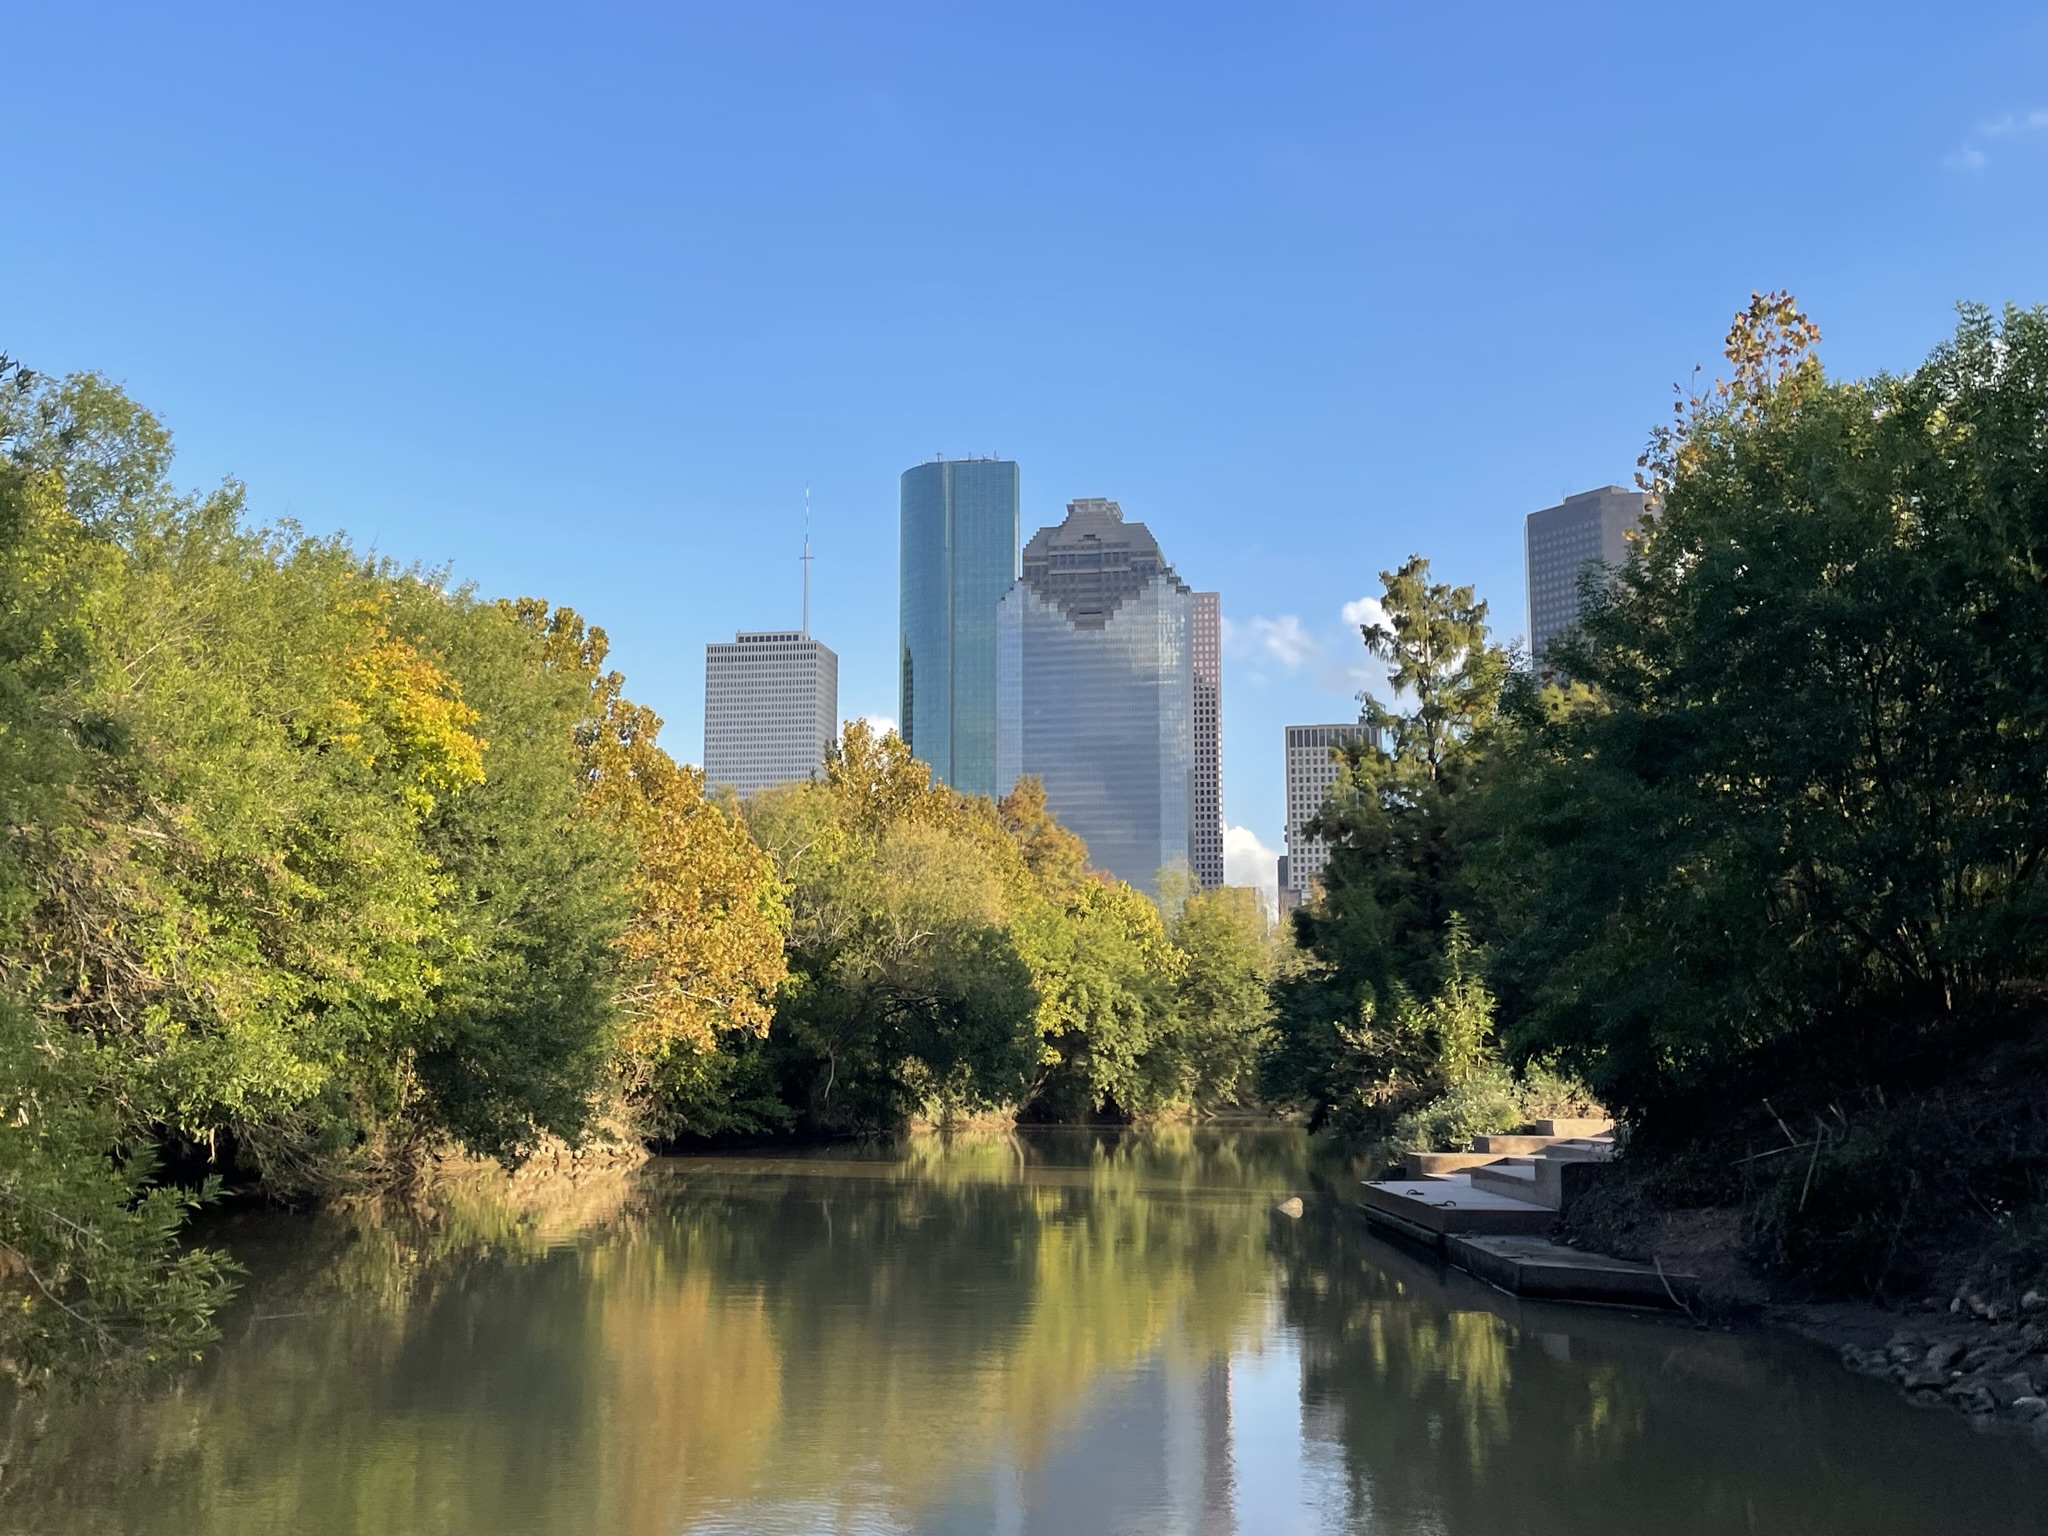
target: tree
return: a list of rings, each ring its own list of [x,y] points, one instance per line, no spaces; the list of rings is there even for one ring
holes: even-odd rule
[[[1022,858],[991,805],[938,786],[893,732],[878,737],[859,721],[848,723],[820,781],[758,794],[745,807],[749,827],[790,891],[790,979],[779,998],[765,1053],[783,1104],[817,1128],[879,1130],[916,1118],[942,1120],[1015,1106],[1023,1096],[1031,1055],[1032,977],[1012,938],[1012,918],[1024,876]]]
[[[1309,964],[1276,985],[1278,1040],[1261,1073],[1268,1093],[1325,1114],[1335,1102],[1356,1100],[1360,1052],[1344,1035],[1359,1018],[1391,1029],[1399,998],[1431,997],[1445,981],[1456,914],[1483,911],[1465,868],[1503,694],[1511,671],[1510,656],[1488,639],[1487,608],[1470,587],[1431,582],[1428,562],[1418,555],[1382,575],[1384,618],[1360,626],[1367,649],[1386,664],[1401,708],[1391,710],[1369,694],[1361,695],[1370,735],[1343,748],[1337,782],[1309,828],[1332,845],[1320,899],[1295,914],[1295,937]]]
[[[1175,1001],[1192,1102],[1202,1109],[1218,1108],[1245,1102],[1254,1092],[1257,1065],[1270,1043],[1272,1008],[1269,990],[1276,973],[1276,940],[1254,889],[1225,886],[1190,894],[1174,920],[1170,937],[1181,958]]]
[[[1185,1107],[1193,1085],[1180,1044],[1174,992],[1181,965],[1157,908],[1141,893],[1122,882],[1091,878],[1074,887],[1064,901],[1045,901],[1030,912],[1020,930],[1020,944],[1035,981],[1039,1071],[1030,1098],[1051,1118],[1083,1118],[1104,1110],[1125,1115]]]
[[[608,638],[571,610],[525,599],[499,606],[538,639],[552,663],[589,679],[592,715],[576,731],[589,808],[599,823],[636,851],[625,885],[632,912],[618,936],[619,1079],[644,1129],[670,1134],[704,1117],[706,1095],[727,1075],[713,1059],[724,1036],[763,1037],[773,1015],[772,998],[787,978],[788,905],[770,857],[752,840],[742,820],[705,798],[702,771],[675,763],[657,742],[662,722],[651,711],[624,698],[622,676],[604,670]]]
[[[1528,749],[1504,784],[1490,883],[1533,890],[1503,972],[1528,1001],[1515,1035],[1522,1050],[1564,1050],[1626,1107],[1645,1115],[1686,1096],[1726,1097],[1733,1074],[1837,1074],[1915,1037],[1991,1024],[2037,993],[2048,957],[2048,795],[2048,594],[2038,554],[2048,543],[2048,312],[1965,309],[1955,335],[1910,375],[1828,381],[1809,352],[1817,333],[1783,296],[1759,296],[1729,334],[1735,379],[1694,400],[1645,456],[1661,508],[1605,600],[1593,606],[1566,664],[1591,690],[1580,705],[1527,711]]]

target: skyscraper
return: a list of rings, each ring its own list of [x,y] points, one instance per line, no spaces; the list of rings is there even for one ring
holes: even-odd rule
[[[903,473],[900,486],[900,716],[903,739],[939,780],[966,793],[996,796],[1009,790],[996,772],[996,608],[1016,578],[1020,506],[1019,465],[996,458],[925,462]]]
[[[1192,611],[1193,731],[1193,776],[1189,859],[1197,887],[1212,890],[1224,882],[1224,826],[1221,795],[1220,709],[1220,595],[1215,592],[1195,592]]]
[[[708,785],[728,785],[743,795],[772,785],[811,778],[818,773],[837,734],[837,658],[833,651],[801,631],[739,632],[734,642],[707,644],[704,770]]]
[[[1088,844],[1092,864],[1144,889],[1154,889],[1161,869],[1189,865],[1194,756],[1194,596],[1166,562],[1155,539],[1142,523],[1125,523],[1116,502],[1084,498],[1070,503],[1064,523],[1038,531],[1023,550],[1022,575],[999,607],[999,719],[997,779],[1007,787],[1022,773],[1042,778],[1050,809]]]
[[[1338,765],[1332,751],[1350,741],[1377,739],[1374,727],[1356,722],[1285,727],[1286,852],[1282,859],[1282,910],[1302,903],[1328,863],[1329,847],[1327,840],[1309,835],[1303,827],[1318,813],[1337,777]]]
[[[1541,671],[1551,642],[1576,624],[1579,612],[1578,581],[1581,571],[1594,560],[1616,568],[1627,560],[1627,532],[1642,519],[1647,497],[1616,485],[1567,496],[1561,504],[1529,514],[1526,520],[1526,555],[1531,661]]]

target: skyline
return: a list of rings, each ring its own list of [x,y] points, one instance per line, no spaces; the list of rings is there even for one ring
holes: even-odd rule
[[[1955,300],[2040,302],[2048,240],[2048,24],[2037,7],[1990,4],[1938,25],[1916,8],[1724,8],[1708,18],[1593,6],[1545,17],[1494,6],[1438,17],[1309,5],[1249,28],[1223,9],[1039,7],[1028,19],[900,6],[852,16],[787,5],[728,15],[493,13],[137,16],[105,29],[88,10],[25,14],[12,33],[23,59],[91,58],[100,87],[89,115],[67,103],[59,69],[26,70],[0,111],[23,155],[0,273],[23,301],[0,317],[0,348],[49,373],[94,368],[123,383],[177,433],[181,483],[244,477],[258,519],[289,517],[496,592],[568,602],[612,634],[615,659],[682,757],[702,742],[701,646],[736,633],[798,623],[803,486],[813,488],[813,631],[846,653],[842,714],[893,718],[897,474],[939,449],[1018,459],[1025,529],[1054,525],[1066,500],[1102,495],[1161,531],[1191,583],[1223,592],[1225,815],[1280,850],[1283,726],[1345,715],[1371,670],[1346,616],[1411,552],[1490,599],[1500,635],[1523,634],[1522,518],[1567,492],[1620,482],[1695,361],[1712,377],[1726,320],[1753,289],[1790,288],[1821,324],[1831,372],[1910,368],[1949,327]],[[1731,94],[1757,91],[1770,110],[1729,112]]]

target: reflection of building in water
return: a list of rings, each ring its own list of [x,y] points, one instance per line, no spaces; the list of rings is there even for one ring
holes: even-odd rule
[[[977,1528],[1024,1536],[1065,1536],[1082,1529],[1186,1533],[1190,1536],[1228,1536],[1238,1528],[1234,1509],[1230,1367],[1226,1356],[1198,1366],[1156,1357],[1128,1374],[1106,1379],[1047,1456],[1036,1466],[998,1473],[994,1481],[992,1519]],[[943,1517],[924,1528],[954,1530],[954,1520]],[[970,1508],[956,1505],[946,1516],[969,1517]]]
[[[1192,1528],[1201,1536],[1229,1536],[1235,1528],[1233,1505],[1232,1428],[1229,1358],[1221,1356],[1213,1359],[1203,1373],[1202,1402],[1203,1451],[1201,1464],[1202,1496],[1198,1520]]]

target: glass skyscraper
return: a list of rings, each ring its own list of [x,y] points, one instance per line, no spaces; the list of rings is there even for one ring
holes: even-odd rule
[[[1021,578],[1001,603],[998,622],[999,731],[996,777],[1007,788],[1022,773],[1042,779],[1051,811],[1087,843],[1091,865],[1151,891],[1162,868],[1189,867],[1195,769],[1195,596],[1165,561],[1157,542],[1142,523],[1125,523],[1116,502],[1089,499],[1071,502],[1063,524],[1037,532],[1023,551]]]
[[[994,797],[1007,792],[1012,781],[999,781],[996,759],[996,608],[1016,578],[1020,511],[1020,477],[1017,463],[992,458],[923,463],[903,473],[900,486],[901,732],[916,757],[930,765],[937,779],[963,792]]]

